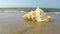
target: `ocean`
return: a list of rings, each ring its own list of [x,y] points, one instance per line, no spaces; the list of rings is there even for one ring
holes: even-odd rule
[[[31,10],[35,10],[37,8],[0,8],[0,12],[30,12]],[[46,12],[60,12],[60,8],[40,8]]]
[[[60,9],[56,9],[50,8],[46,9],[48,8],[43,8],[45,9],[41,8],[44,10],[46,14],[51,16],[52,17],[52,21],[49,23],[41,23],[34,21],[36,22],[30,21],[25,21],[22,16],[24,16],[26,13],[32,11],[30,10],[35,10],[35,8],[0,8],[0,34],[60,34]]]

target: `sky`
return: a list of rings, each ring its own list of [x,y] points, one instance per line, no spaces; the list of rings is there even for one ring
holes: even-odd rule
[[[15,7],[35,7],[48,8],[60,8],[60,0],[0,0],[0,8],[4,8]]]

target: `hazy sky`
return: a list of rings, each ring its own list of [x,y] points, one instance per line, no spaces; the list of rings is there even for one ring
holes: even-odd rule
[[[0,8],[13,7],[35,7],[39,6],[43,8],[60,8],[60,0],[0,0]]]

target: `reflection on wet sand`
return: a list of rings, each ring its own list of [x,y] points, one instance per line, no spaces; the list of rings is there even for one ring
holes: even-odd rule
[[[46,34],[46,30],[45,26],[46,28],[46,23],[44,22],[41,23],[36,21],[31,21],[25,20],[25,24],[31,27],[17,32],[13,34]]]
[[[44,22],[41,23],[36,21],[26,21],[26,23],[28,23],[32,28],[25,32],[27,32],[26,34],[46,34],[46,30],[45,29],[46,23]],[[29,30],[31,32],[28,33]],[[24,31],[23,34],[25,33]]]

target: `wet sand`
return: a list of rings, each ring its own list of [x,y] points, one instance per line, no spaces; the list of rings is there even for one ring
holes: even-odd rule
[[[23,17],[24,13],[0,13],[0,34],[11,34],[11,33],[16,31],[19,30],[26,28],[25,27],[24,22],[21,20],[23,20],[22,15]]]
[[[22,17],[25,13],[24,11],[23,13],[21,12],[19,13],[0,13],[0,34],[60,34],[60,14],[54,14],[48,13],[48,16],[49,14],[52,18],[52,22],[48,23],[42,23],[29,21],[25,21]]]

